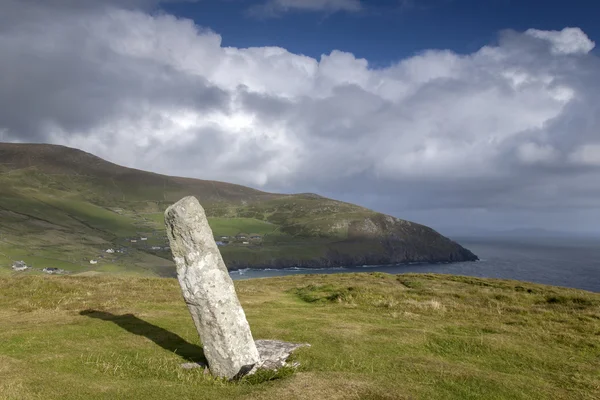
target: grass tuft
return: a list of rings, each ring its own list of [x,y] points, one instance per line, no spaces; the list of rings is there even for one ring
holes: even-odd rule
[[[259,369],[253,374],[244,376],[239,382],[240,384],[255,385],[260,385],[266,382],[287,378],[291,376],[295,373],[296,369],[290,366],[284,366],[286,367],[281,367],[275,370],[263,369]]]

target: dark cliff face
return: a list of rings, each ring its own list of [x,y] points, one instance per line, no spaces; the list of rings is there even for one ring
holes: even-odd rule
[[[226,257],[224,257],[228,269],[232,271],[245,268],[275,268],[275,269],[296,267],[301,268],[322,268],[345,267],[355,267],[365,265],[377,265],[406,264],[414,262],[435,263],[461,262],[464,261],[477,261],[478,257],[468,250],[464,249],[466,253],[458,253],[449,255],[449,258],[421,257],[408,259],[404,258],[397,258],[379,254],[366,254],[359,256],[355,256],[334,252],[329,253],[328,257],[310,260],[305,260],[280,258],[275,260],[267,260],[259,262],[246,262],[234,261],[228,262]]]
[[[469,261],[478,260],[477,256],[457,243],[445,237],[429,227],[378,213],[372,217],[366,218],[364,222],[351,224],[349,228],[349,238],[364,241],[372,246],[381,248],[380,252],[385,259],[389,259],[392,263],[401,262],[446,262]]]
[[[467,249],[426,226],[377,213],[371,216],[347,222],[348,233],[347,239],[325,244],[322,254],[308,258],[287,257],[283,255],[276,259],[252,260],[238,260],[230,258],[227,253],[222,254],[228,269],[255,268],[281,268],[294,267],[315,268],[349,266],[397,264],[416,262],[441,263],[471,261],[475,261],[479,258]]]
[[[301,259],[283,256],[276,259],[257,260],[247,261],[231,260],[225,253],[223,256],[227,266],[232,270],[244,268],[279,268],[296,267],[315,268],[349,266],[398,264],[416,262],[439,263],[474,261],[479,260],[475,254],[453,241],[441,235],[432,229],[418,224],[409,223],[407,232],[400,229],[391,232],[382,230],[366,235],[355,235],[347,240],[329,244],[321,256]],[[401,227],[407,222],[399,220]]]

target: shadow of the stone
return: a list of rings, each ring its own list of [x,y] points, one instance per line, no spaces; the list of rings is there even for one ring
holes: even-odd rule
[[[146,337],[164,349],[175,353],[188,361],[201,364],[206,364],[207,362],[201,347],[190,343],[178,335],[141,319],[132,314],[116,315],[108,312],[88,309],[80,312],[80,315],[112,322],[129,332],[138,335]]]

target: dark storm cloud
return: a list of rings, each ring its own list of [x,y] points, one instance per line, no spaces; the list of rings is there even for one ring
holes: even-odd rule
[[[54,130],[67,134],[88,134],[91,129],[108,121],[145,114],[147,107],[178,108],[189,108],[201,111],[226,108],[229,100],[227,92],[210,84],[203,76],[183,73],[169,65],[143,57],[129,57],[117,51],[106,42],[89,40],[94,34],[86,23],[91,17],[86,15],[76,22],[67,17],[47,22],[36,29],[18,25],[0,35],[0,52],[6,56],[0,58],[1,93],[0,98],[0,124],[10,136],[25,140],[45,140]],[[43,37],[43,30],[52,31],[54,36]]]

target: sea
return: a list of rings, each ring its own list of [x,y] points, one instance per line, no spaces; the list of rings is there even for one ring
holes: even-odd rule
[[[371,272],[381,272],[393,274],[412,273],[435,273],[460,275],[489,278],[511,279],[587,290],[600,293],[600,238],[482,238],[463,237],[453,239],[476,254],[481,260],[474,262],[446,263],[442,264],[421,263],[390,265],[370,265],[350,267],[324,268],[249,269],[233,270],[230,274],[233,280],[305,274],[321,274]]]

